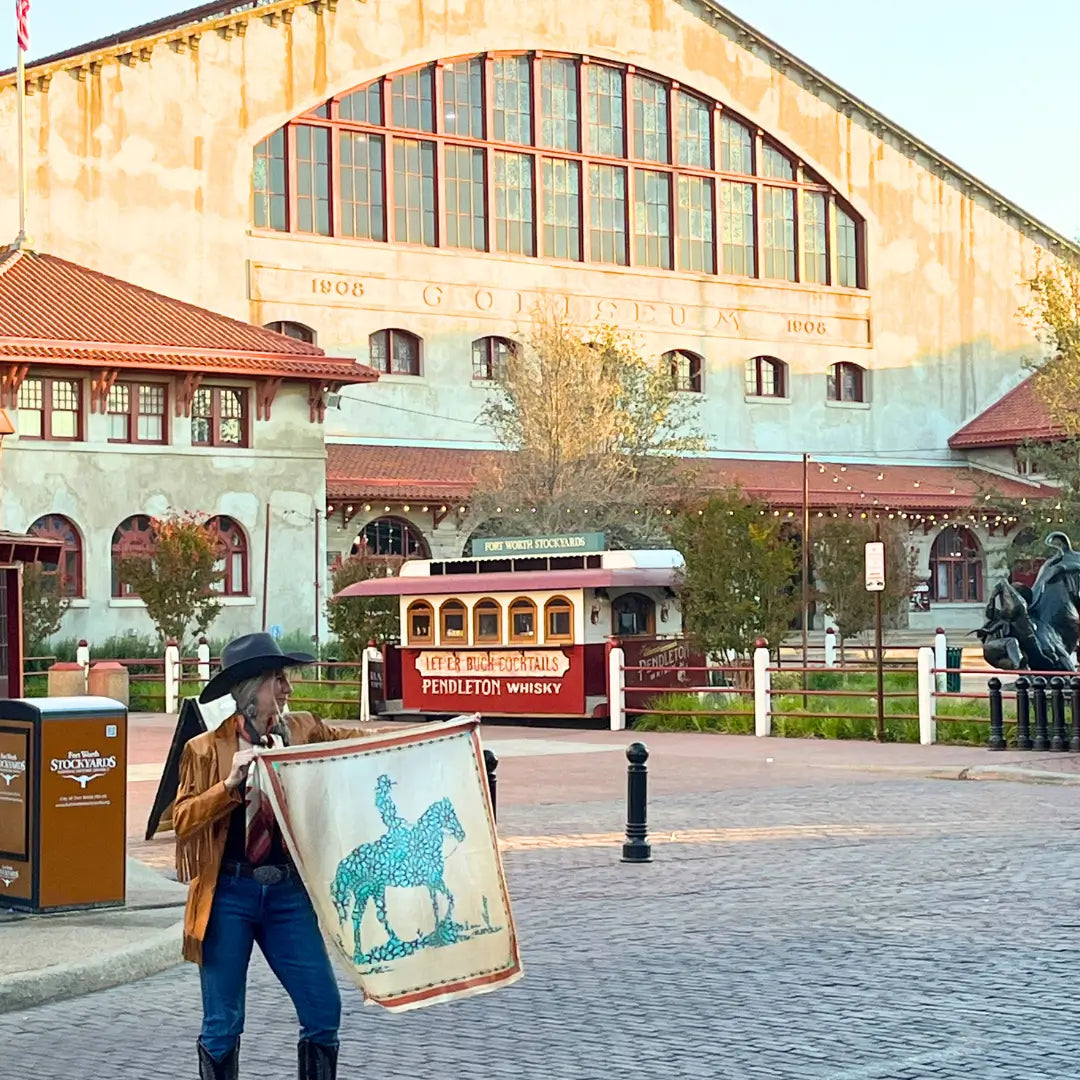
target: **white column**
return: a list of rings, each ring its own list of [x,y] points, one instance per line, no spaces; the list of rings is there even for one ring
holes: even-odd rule
[[[934,719],[934,692],[935,682],[933,672],[935,665],[934,651],[926,646],[919,648],[917,660],[918,686],[917,692],[920,740],[921,745],[930,745],[936,742],[936,723]]]
[[[936,688],[938,692],[943,692],[946,688],[946,675],[943,671],[947,666],[947,638],[944,630],[939,627],[936,631],[934,641],[934,666],[942,672],[936,676]]]
[[[209,644],[205,638],[200,638],[197,650],[198,668],[198,678],[204,685],[210,680],[210,663],[211,657]]]
[[[165,713],[177,713],[179,708],[179,699],[180,651],[175,641],[170,641],[165,648],[164,661]]]
[[[608,657],[608,694],[610,725],[610,730],[625,730],[627,725],[626,710],[625,679],[624,667],[625,663],[625,654],[623,649],[616,647],[610,650]]]
[[[370,706],[369,683],[370,660],[369,649],[365,648],[361,654],[361,677],[359,712],[359,718],[361,722],[367,722],[370,718]]]
[[[770,654],[767,647],[757,647],[754,652],[753,662],[754,676],[755,736],[766,737],[771,735],[771,712],[770,691],[771,685],[770,666]]]
[[[829,627],[826,631],[825,635],[824,658],[825,666],[831,668],[836,667],[837,647],[837,638],[835,628]]]

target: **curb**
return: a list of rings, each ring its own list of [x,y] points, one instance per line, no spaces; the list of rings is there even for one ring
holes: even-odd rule
[[[993,781],[1008,781],[1072,786],[1080,785],[1080,774],[1031,769],[1023,766],[978,766],[964,769],[954,778],[960,780]]]
[[[183,924],[181,920],[135,944],[102,953],[84,962],[57,965],[34,971],[20,972],[0,978],[0,1013],[20,1010],[125,984],[162,972],[180,963]]]

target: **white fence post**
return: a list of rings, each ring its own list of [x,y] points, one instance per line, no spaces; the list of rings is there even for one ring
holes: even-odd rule
[[[828,627],[825,634],[824,657],[825,666],[831,668],[836,667],[837,647],[836,632],[834,628]]]
[[[164,661],[165,713],[177,713],[179,708],[180,656],[180,651],[175,639],[170,639],[166,645]]]
[[[369,649],[365,647],[361,654],[361,679],[359,709],[359,718],[361,722],[367,722],[370,718],[370,693],[369,682],[370,662]]]
[[[946,681],[947,677],[943,670],[947,668],[947,637],[943,628],[938,627],[935,633],[934,644],[934,667],[938,669],[940,673],[936,676],[936,692],[943,692],[946,688]]]
[[[770,666],[770,653],[766,646],[759,645],[755,649],[753,658],[754,680],[755,736],[766,737],[771,735],[771,712],[770,691],[771,685]]]
[[[936,722],[934,718],[934,701],[935,683],[933,671],[935,664],[934,650],[924,646],[919,648],[917,661],[918,683],[917,693],[920,739],[921,745],[930,745],[936,742]]]
[[[200,637],[197,649],[198,669],[198,678],[204,685],[210,680],[210,664],[211,656],[209,644],[205,637]]]
[[[623,648],[613,647],[608,654],[608,692],[610,729],[614,731],[625,730],[627,725],[625,683],[625,654]]]
[[[76,662],[81,665],[83,672],[83,679],[84,693],[88,685],[88,680],[90,664],[90,650],[87,641],[84,639],[79,641],[76,650]]]

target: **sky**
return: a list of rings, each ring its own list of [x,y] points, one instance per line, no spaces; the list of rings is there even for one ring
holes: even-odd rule
[[[1030,0],[1019,6],[1012,0],[907,0],[902,4],[856,0],[725,0],[728,9],[863,101],[1066,237],[1080,238],[1080,0]],[[196,5],[192,0],[31,0],[31,60]],[[7,44],[0,48],[0,68],[14,65],[14,0],[2,0],[12,14]]]

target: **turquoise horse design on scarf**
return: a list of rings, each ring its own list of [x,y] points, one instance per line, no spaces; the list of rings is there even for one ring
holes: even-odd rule
[[[445,867],[444,844],[448,836],[460,844],[466,835],[450,799],[445,796],[428,807],[412,826],[399,814],[390,793],[394,781],[383,774],[376,782],[376,805],[387,831],[376,841],[360,845],[341,860],[329,891],[342,925],[352,918],[354,962],[358,964],[380,963],[410,955],[420,949],[452,944],[471,935],[466,927],[453,922],[454,898],[444,879]],[[434,930],[411,941],[401,940],[388,918],[386,891],[388,887],[422,887],[428,890],[434,918]],[[364,950],[361,940],[361,925],[370,900],[388,941]]]

